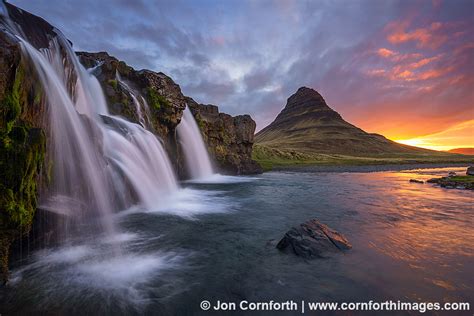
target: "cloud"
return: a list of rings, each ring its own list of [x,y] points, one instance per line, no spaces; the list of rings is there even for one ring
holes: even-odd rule
[[[351,122],[369,131],[385,134],[391,137],[411,137],[440,131],[472,116],[474,32],[472,17],[474,2],[469,0],[422,2],[361,0],[356,2],[320,1],[232,0],[220,2],[210,1],[184,1],[118,0],[113,2],[89,0],[79,2],[71,0],[10,0],[15,4],[43,17],[62,30],[78,50],[107,51],[136,68],[147,68],[169,74],[181,87],[184,93],[203,103],[217,103],[223,112],[234,114],[250,113],[260,129],[269,124],[284,106],[288,97],[304,84],[320,91],[331,106]]]
[[[435,49],[440,46],[448,40],[448,35],[440,33],[445,27],[442,23],[438,22],[432,22],[428,27],[420,28],[415,29],[411,31],[406,30],[409,26],[409,22],[405,21],[400,22],[396,22],[390,23],[387,27],[389,34],[387,38],[388,41],[393,44],[399,44],[407,42],[412,41],[416,42],[418,47],[425,48],[427,47]]]

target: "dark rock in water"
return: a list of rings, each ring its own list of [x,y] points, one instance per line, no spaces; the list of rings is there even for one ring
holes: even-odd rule
[[[437,184],[441,187],[449,189],[455,189],[453,188],[459,189],[474,190],[474,177],[468,176],[448,176],[450,177],[445,177],[429,179],[427,182],[429,183],[433,183]]]
[[[414,183],[418,183],[423,184],[424,182],[425,181],[414,179],[410,179],[409,182]]]
[[[474,166],[471,166],[467,168],[466,175],[473,176],[474,176]]]
[[[327,226],[321,223],[317,219],[313,219],[289,230],[276,246],[279,250],[291,250],[297,255],[306,258],[320,258],[324,257],[324,254],[330,252],[339,252],[353,248],[348,241],[343,235],[331,229]]]
[[[451,172],[448,173],[449,178],[450,177],[452,177],[456,176],[456,172],[451,171]]]

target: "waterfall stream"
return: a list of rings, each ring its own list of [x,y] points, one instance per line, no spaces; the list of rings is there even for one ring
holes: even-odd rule
[[[188,172],[193,179],[203,179],[208,178],[214,174],[212,166],[206,146],[202,138],[200,130],[189,108],[187,106],[183,113],[183,117],[177,129],[178,136],[184,152]]]
[[[41,208],[66,215],[72,223],[82,223],[97,220],[109,234],[113,234],[115,229],[111,218],[112,213],[138,203],[148,207],[158,204],[160,200],[179,188],[170,162],[164,149],[157,137],[143,127],[120,118],[109,115],[104,95],[98,80],[83,67],[67,41],[61,35],[52,40],[49,48],[39,51],[26,41],[20,38],[22,50],[34,66],[41,82],[47,104],[47,115],[49,131],[48,153],[52,160],[53,170],[53,181],[45,196],[41,196]],[[60,52],[66,51],[66,59]]]

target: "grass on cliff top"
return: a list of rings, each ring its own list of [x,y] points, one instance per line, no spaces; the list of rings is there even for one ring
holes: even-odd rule
[[[266,172],[273,169],[282,169],[303,166],[338,166],[349,165],[353,166],[362,165],[406,164],[431,163],[474,163],[474,156],[459,155],[455,155],[444,153],[424,154],[382,154],[371,157],[363,157],[334,154],[315,154],[303,153],[292,150],[282,150],[260,145],[254,145],[252,158],[258,162]]]

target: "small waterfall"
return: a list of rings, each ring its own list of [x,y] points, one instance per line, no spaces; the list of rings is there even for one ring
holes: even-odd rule
[[[149,109],[148,105],[143,97],[141,95],[140,97],[143,103],[143,105],[145,112],[145,116],[143,113],[142,109],[142,105],[138,99],[137,96],[137,92],[133,91],[133,89],[123,80],[118,72],[116,72],[116,79],[118,82],[130,95],[134,104],[138,117],[139,123],[145,128],[148,126],[150,126]]]
[[[214,173],[206,146],[202,138],[200,130],[188,106],[183,112],[183,116],[181,121],[177,128],[179,140],[184,152],[188,171],[193,179],[202,179],[213,175]]]
[[[105,149],[106,155],[111,163],[119,168],[123,174],[125,179],[130,183],[142,203],[149,209],[156,207],[159,202],[159,198],[164,196],[178,189],[178,187],[172,167],[167,155],[161,144],[157,139],[155,135],[136,124],[127,121],[119,117],[110,117],[106,118],[112,128],[105,129]]]
[[[72,237],[76,231],[85,236],[90,233],[83,231],[84,227],[97,227],[101,230],[113,235],[115,230],[111,214],[134,204],[140,204],[148,208],[156,206],[160,201],[178,188],[176,178],[166,153],[159,139],[143,127],[120,118],[109,115],[105,97],[97,78],[82,66],[67,40],[56,30],[58,36],[50,41],[50,48],[38,50],[28,43],[12,28],[8,28],[20,41],[22,50],[25,56],[33,65],[41,82],[47,107],[48,156],[53,165],[52,182],[44,196],[40,197],[41,208],[54,212],[67,215],[66,227],[74,227],[75,231],[64,229],[65,237]],[[144,98],[129,89],[129,92],[139,105],[138,98]]]

